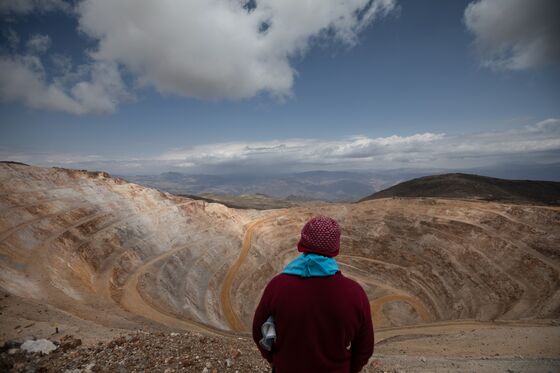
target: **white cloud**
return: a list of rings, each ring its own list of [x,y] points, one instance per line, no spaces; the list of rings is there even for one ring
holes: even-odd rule
[[[97,60],[122,64],[137,76],[140,84],[152,86],[161,92],[203,99],[241,99],[251,97],[261,92],[267,92],[274,96],[285,97],[290,95],[296,72],[291,64],[291,58],[302,55],[309,47],[313,39],[330,35],[350,45],[356,43],[358,33],[377,18],[391,12],[395,7],[395,0],[311,0],[303,2],[298,0],[280,0],[256,1],[256,8],[248,9],[241,0],[163,0],[155,2],[151,0],[85,0],[77,7],[81,29],[100,43],[93,55]]]
[[[46,52],[50,48],[51,44],[51,38],[47,35],[36,34],[31,36],[27,43],[27,48],[30,54],[42,54]]]
[[[555,118],[550,118],[539,122],[533,125],[527,126],[528,131],[543,133],[546,134],[553,134],[560,135],[560,120]]]
[[[80,66],[75,71],[54,77],[51,82],[47,78],[43,64],[40,58],[34,55],[16,55],[12,56],[0,56],[0,102],[20,102],[31,108],[61,111],[77,114],[114,112],[120,98],[127,96],[117,65],[104,62],[94,62]]]
[[[535,163],[557,163],[560,158],[560,118],[551,118],[523,127],[507,131],[474,133],[458,135],[425,133],[402,136],[397,135],[374,138],[358,136],[337,140],[311,139],[294,139],[263,141],[204,144],[181,149],[174,149],[163,153],[157,157],[144,157],[138,153],[127,158],[115,159],[87,155],[47,153],[35,154],[31,152],[0,148],[0,159],[28,162],[33,164],[52,166],[58,164],[66,167],[96,169],[119,173],[129,173],[133,167],[135,173],[154,173],[172,170],[194,173],[229,173],[238,171],[247,173],[319,170],[367,170],[403,168],[456,168],[482,167],[513,162],[528,164]]]
[[[560,63],[560,1],[556,0],[478,0],[470,3],[467,7],[464,14],[464,21],[467,27],[475,35],[475,45],[480,53],[483,65],[492,68],[518,70],[532,68],[543,65]]]
[[[68,2],[61,0],[0,0],[0,14],[5,13],[20,14],[18,15],[34,12],[43,12],[59,10],[66,11],[71,11],[71,6]]]
[[[324,167],[340,169],[363,169],[395,167],[452,167],[468,167],[496,161],[498,159],[505,161],[514,157],[530,159],[535,153],[552,152],[560,153],[560,119],[553,118],[519,129],[502,132],[490,132],[460,135],[452,135],[429,133],[416,134],[409,136],[393,136],[377,138],[371,138],[360,136],[341,140],[299,139],[280,140],[257,142],[241,142],[198,145],[186,149],[172,150],[161,155],[157,160],[188,169],[200,170],[215,168],[264,166],[269,167]]]
[[[6,0],[0,2],[0,13],[17,15],[58,10],[73,11],[78,17],[81,30],[98,42],[97,47],[87,53],[92,62],[73,68],[71,60],[59,55],[44,55],[53,62],[52,71],[46,71],[40,55],[46,54],[51,45],[51,39],[46,35],[34,35],[26,42],[26,54],[17,53],[13,46],[7,55],[0,55],[0,102],[19,102],[31,108],[61,111],[77,114],[113,112],[121,99],[126,96],[126,88],[120,74],[121,69],[131,72],[139,86],[152,86],[161,92],[202,99],[237,99],[250,98],[264,91],[280,99],[290,95],[296,73],[291,64],[291,58],[303,55],[314,39],[332,37],[350,45],[357,43],[357,35],[377,17],[386,15],[394,9],[396,0],[314,0],[303,2],[292,0],[256,1],[256,7],[249,9],[243,0],[164,0],[155,2],[151,0],[84,0],[76,4],[59,0]],[[14,33],[11,45],[16,46],[20,41]]]

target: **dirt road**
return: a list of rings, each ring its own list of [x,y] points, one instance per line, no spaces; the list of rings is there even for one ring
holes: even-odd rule
[[[241,332],[247,330],[246,326],[242,322],[233,307],[231,300],[231,290],[233,281],[250,250],[254,232],[262,224],[276,218],[276,216],[263,218],[251,223],[247,228],[245,233],[241,250],[237,259],[232,265],[227,272],[221,289],[220,296],[224,317],[227,323],[234,332]]]

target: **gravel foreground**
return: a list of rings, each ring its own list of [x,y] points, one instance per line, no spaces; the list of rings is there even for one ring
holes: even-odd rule
[[[22,341],[14,340],[6,341],[0,350],[0,372],[53,372],[76,373],[107,372],[123,373],[128,372],[152,372],[173,373],[177,372],[222,373],[272,372],[270,366],[261,356],[251,340],[246,337],[226,337],[208,336],[194,332],[179,333],[149,332],[140,331],[130,334],[119,336],[107,342],[100,342],[89,346],[83,345],[81,339],[66,334],[58,341],[53,341],[57,349],[47,354],[23,351]],[[366,373],[441,372],[560,372],[560,358],[541,358],[503,357],[455,358],[376,354],[362,372]]]
[[[197,333],[157,333],[138,332],[116,338],[108,342],[100,342],[92,346],[83,346],[80,339],[68,335],[59,342],[58,348],[49,354],[35,353],[28,353],[20,349],[16,341],[5,342],[0,355],[0,372],[66,372],[70,373],[89,372],[202,372],[207,373],[230,372],[269,372],[270,368],[251,341],[246,338],[230,338],[205,336]]]

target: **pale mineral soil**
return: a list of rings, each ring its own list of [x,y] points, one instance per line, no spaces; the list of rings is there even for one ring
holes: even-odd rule
[[[165,353],[149,354],[139,360],[152,371],[202,371],[208,359],[215,359],[210,371],[263,371],[266,367],[247,335],[253,312],[266,282],[298,253],[294,250],[302,224],[313,215],[322,214],[335,217],[343,227],[342,248],[338,261],[344,274],[361,283],[369,297],[376,326],[376,353],[365,371],[559,371],[560,347],[560,208],[431,198],[407,199],[385,199],[352,204],[331,204],[262,211],[229,209],[223,205],[179,197],[115,179],[101,173],[0,164],[0,333],[2,341],[46,338],[57,341],[68,335],[82,339],[83,347],[40,358],[2,352],[0,359],[13,365],[8,369],[42,368],[54,371],[62,368],[83,369],[97,354],[106,358],[95,363],[98,371],[110,371],[121,363],[132,369],[142,370],[140,363],[111,352],[120,336],[140,331],[151,334],[133,341],[135,351],[156,348],[158,337],[172,351],[187,347],[169,333],[180,333],[207,357],[196,360],[189,351],[189,364],[181,365]],[[237,349],[241,350],[242,360],[228,368],[225,363]],[[204,335],[216,342],[216,348],[210,354]]]

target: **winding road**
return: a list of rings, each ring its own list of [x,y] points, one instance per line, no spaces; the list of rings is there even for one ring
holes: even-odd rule
[[[253,235],[255,231],[259,226],[268,221],[276,218],[276,214],[275,216],[263,218],[249,224],[248,228],[246,229],[241,250],[237,259],[232,265],[227,272],[221,289],[220,296],[224,317],[227,323],[234,332],[241,332],[247,330],[234,309],[231,299],[232,285],[236,275],[247,256],[251,247]]]
[[[181,319],[174,315],[156,307],[145,299],[139,289],[139,282],[143,275],[145,275],[153,265],[182,250],[188,248],[188,246],[181,246],[165,252],[153,258],[135,270],[133,274],[128,278],[122,289],[122,296],[119,301],[120,305],[126,310],[132,313],[172,328],[192,330],[200,332],[223,335],[232,335],[226,331],[197,322],[190,320]]]

